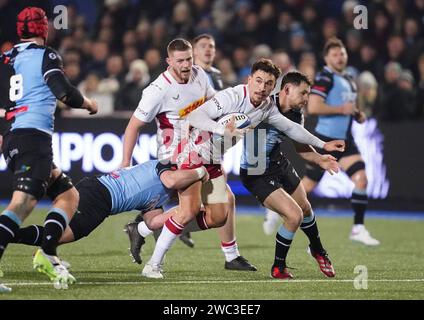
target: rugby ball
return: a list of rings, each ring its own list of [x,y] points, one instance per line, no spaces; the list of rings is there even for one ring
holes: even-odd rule
[[[233,116],[235,120],[235,124],[236,128],[241,129],[248,127],[251,123],[250,118],[246,114],[237,112],[233,112],[225,115],[220,118],[216,121],[225,127],[231,120]],[[227,137],[221,136],[217,134],[213,134],[213,139],[215,148],[215,152],[220,152],[222,157],[226,151],[237,143],[241,139],[234,137]]]
[[[248,127],[251,123],[250,119],[246,114],[237,112],[233,112],[225,115],[221,117],[216,121],[225,127],[230,121],[233,116],[235,119],[235,124],[236,128],[240,129]]]

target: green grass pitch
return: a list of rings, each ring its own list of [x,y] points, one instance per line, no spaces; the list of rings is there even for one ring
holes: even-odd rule
[[[134,213],[126,213],[108,219],[86,239],[59,247],[60,256],[72,264],[72,272],[78,282],[67,290],[55,290],[45,276],[32,270],[32,255],[35,248],[11,243],[0,264],[5,276],[0,281],[13,287],[13,293],[0,295],[0,299],[183,299],[191,300],[200,299],[220,300],[255,299],[275,300],[280,299],[424,299],[424,248],[423,239],[424,221],[368,219],[367,226],[382,244],[378,247],[372,248],[352,243],[348,239],[351,223],[351,218],[317,218],[322,240],[335,266],[337,276],[330,280],[319,272],[317,264],[306,252],[307,239],[301,230],[297,233],[288,257],[288,265],[294,268],[295,281],[280,281],[270,278],[270,269],[274,255],[274,237],[265,236],[262,230],[262,216],[238,215],[237,220],[237,239],[241,254],[258,267],[258,272],[224,271],[224,261],[217,232],[213,230],[192,234],[196,246],[193,250],[178,241],[167,255],[164,270],[164,279],[156,280],[140,277],[142,266],[132,263],[128,253],[128,239],[123,231],[124,224],[134,217]],[[357,265],[366,266],[368,275],[367,289],[355,289],[354,280],[359,274],[353,271]],[[25,225],[43,222],[45,210],[37,210],[29,217]],[[143,262],[147,261],[153,250],[154,238],[149,236],[143,250]]]

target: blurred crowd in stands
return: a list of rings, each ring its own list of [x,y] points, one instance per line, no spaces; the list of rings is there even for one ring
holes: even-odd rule
[[[63,58],[66,73],[73,84],[79,87],[86,95],[97,99],[102,110],[99,115],[118,115],[120,111],[132,111],[136,108],[143,89],[166,68],[166,45],[172,38],[181,37],[192,39],[203,32],[215,36],[217,49],[215,65],[221,72],[226,87],[245,82],[253,61],[259,57],[266,57],[274,60],[284,72],[296,68],[313,79],[316,72],[323,66],[322,47],[327,39],[336,35],[344,41],[349,55],[349,71],[357,80],[359,91],[359,102],[369,116],[373,116],[383,120],[394,121],[424,117],[424,0],[375,0],[371,1],[349,0],[154,0],[106,0],[102,1],[68,0],[32,1],[0,0],[0,51],[9,50],[17,41],[15,27],[16,15],[23,6],[32,4],[44,8],[53,21],[55,14],[52,9],[57,5],[67,5],[68,29],[56,30],[51,22],[48,44],[59,51]],[[368,11],[368,29],[355,29],[353,23],[357,15],[353,9],[359,5],[365,5]]]

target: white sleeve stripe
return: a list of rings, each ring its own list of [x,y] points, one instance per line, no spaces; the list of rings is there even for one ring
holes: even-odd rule
[[[50,73],[59,71],[59,72],[63,73],[63,71],[61,69],[55,68],[56,69],[52,69],[48,70],[45,74],[44,72],[43,78],[45,79],[48,74]]]
[[[313,93],[321,96],[325,98],[326,96],[327,98],[327,94],[324,93],[318,90],[312,89],[311,88],[311,93]]]

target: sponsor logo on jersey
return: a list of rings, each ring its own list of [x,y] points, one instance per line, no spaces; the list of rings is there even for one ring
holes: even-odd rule
[[[145,111],[139,107],[137,109],[143,116],[147,117],[149,113]]]
[[[203,97],[191,103],[183,108],[179,110],[179,115],[182,119],[184,117],[196,109],[206,101],[206,97],[204,95]]]
[[[155,87],[157,89],[161,91],[162,91],[162,88],[156,84],[155,83],[151,83],[149,86]]]
[[[24,173],[30,170],[31,168],[31,166],[22,165],[20,169],[17,170],[13,173],[17,174]]]
[[[219,102],[214,96],[212,99],[212,100],[216,105],[217,106],[217,110],[222,110],[222,107]]]

